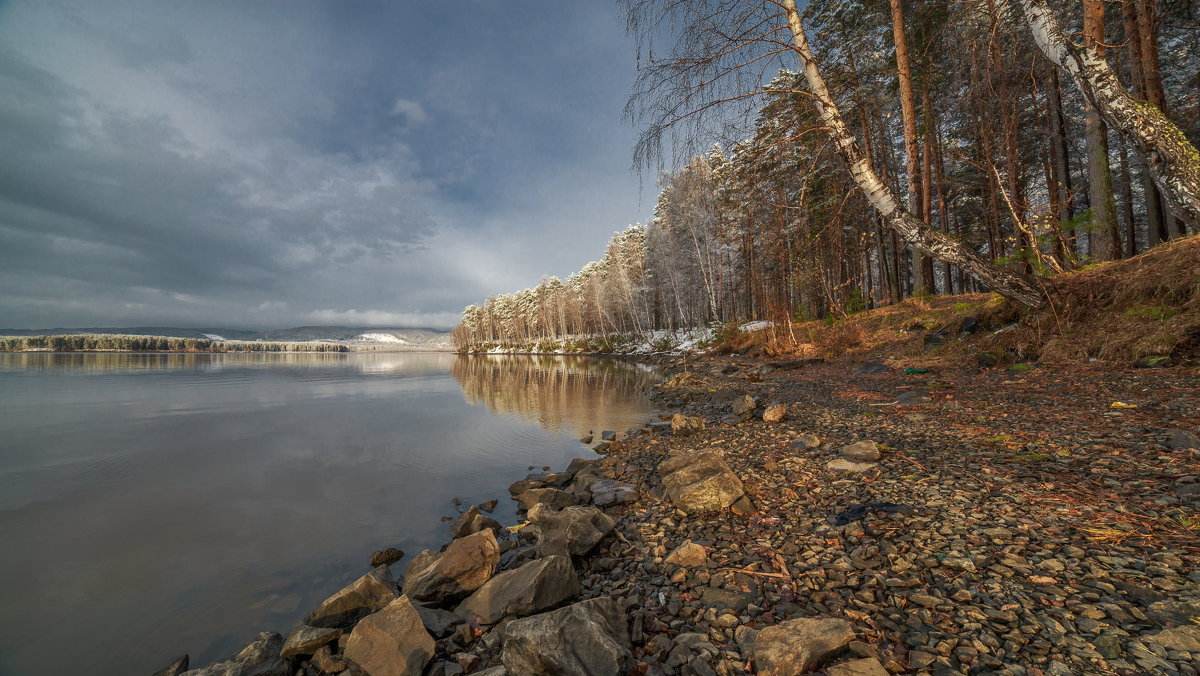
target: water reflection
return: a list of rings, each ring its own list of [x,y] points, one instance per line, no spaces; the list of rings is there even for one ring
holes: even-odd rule
[[[418,375],[444,371],[456,356],[445,353],[212,353],[73,353],[25,352],[21,353],[0,353],[0,373],[9,372],[47,371],[85,374],[196,371],[209,371],[227,369],[265,369],[282,367],[322,369],[343,369],[366,374],[389,373]]]
[[[453,375],[462,388],[468,403],[485,405],[490,410],[534,421],[546,429],[571,432],[577,436],[599,429],[612,421],[640,421],[645,418],[645,396],[652,372],[646,365],[620,360],[573,356],[472,355],[460,357],[453,365]]]
[[[363,571],[370,551],[392,545],[410,552],[442,544],[452,496],[475,502],[498,496],[531,465],[560,466],[589,451],[573,438],[589,429],[626,429],[648,418],[647,371],[627,362],[583,358],[461,357],[450,354],[17,354],[0,354],[0,579],[8,580],[0,610],[0,675],[43,673],[151,673],[185,650],[199,665],[231,653],[260,630],[287,631],[308,609]],[[516,518],[506,500],[495,514],[505,524]]]

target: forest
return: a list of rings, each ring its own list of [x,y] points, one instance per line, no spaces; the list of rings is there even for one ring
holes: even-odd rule
[[[205,339],[156,336],[109,334],[74,334],[68,335],[0,337],[0,352],[42,351],[59,352],[116,351],[149,352],[346,352],[350,349],[344,344],[323,342],[220,341]]]
[[[1024,306],[1039,307],[1054,293],[1054,279],[1074,271],[1128,257],[1197,232],[1200,221],[1200,4],[1187,0],[1072,0],[1052,7],[1038,0],[949,2],[945,0],[815,0],[798,9],[793,0],[756,3],[625,0],[631,34],[638,38],[640,66],[627,111],[643,133],[634,156],[640,166],[661,170],[652,221],[615,233],[601,257],[564,280],[547,276],[533,288],[494,296],[467,308],[453,335],[458,350],[470,351],[753,320],[781,322],[840,317],[917,296],[995,291]]]

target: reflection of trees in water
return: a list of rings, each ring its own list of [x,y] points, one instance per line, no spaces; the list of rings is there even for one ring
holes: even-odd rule
[[[378,374],[412,376],[446,372],[454,357],[446,353],[363,354],[349,353],[264,353],[241,354],[211,353],[156,353],[100,352],[75,353],[26,352],[22,353],[0,353],[0,370],[57,371],[76,373],[123,373],[186,371],[216,371],[224,369],[248,369],[281,367],[327,369],[345,369],[369,375]]]
[[[653,371],[637,364],[618,360],[590,357],[550,356],[459,355],[451,371],[462,388],[467,403],[483,404],[490,410],[536,420],[541,426],[557,431],[566,429],[581,434],[604,425],[612,425],[614,429],[635,424],[645,419],[647,408],[646,388],[652,380]]]

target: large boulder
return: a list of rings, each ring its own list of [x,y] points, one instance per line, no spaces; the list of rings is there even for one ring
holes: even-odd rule
[[[543,504],[552,510],[579,504],[579,499],[571,492],[554,488],[535,488],[524,491],[515,497],[523,510],[528,510],[538,504]]]
[[[705,429],[703,417],[697,416],[687,416],[676,413],[671,419],[671,428],[673,436],[689,436]]]
[[[426,630],[417,612],[407,596],[401,596],[383,609],[365,618],[357,624],[347,640],[344,654],[372,676],[419,676],[434,654],[435,641]]]
[[[287,676],[291,673],[280,654],[283,644],[282,636],[273,632],[265,632],[257,635],[254,640],[230,659],[214,663],[202,669],[184,672],[184,676]]]
[[[478,506],[473,506],[457,518],[450,526],[451,538],[455,539],[468,536],[486,529],[499,533],[503,529],[502,525],[495,520],[481,514]]]
[[[801,618],[787,621],[762,629],[755,638],[754,651],[757,674],[768,676],[796,676],[806,674],[826,659],[844,650],[856,636],[849,622],[836,618]]]
[[[554,511],[542,505],[536,505],[528,514],[530,524],[527,528],[529,533],[535,537],[538,557],[559,556],[581,556],[591,551],[615,526],[615,520],[597,508],[584,506],[574,506]]]
[[[500,549],[493,530],[485,530],[455,540],[440,554],[427,555],[424,551],[411,564],[404,583],[404,593],[415,601],[442,604],[458,601],[483,585],[495,572],[499,561]]]
[[[395,582],[387,566],[379,566],[369,573],[356,580],[324,601],[305,618],[304,623],[312,627],[329,628],[343,628],[350,627],[361,618],[386,606],[398,597]]]
[[[611,598],[601,597],[580,602],[551,612],[512,621],[507,625],[502,660],[508,673],[526,676],[622,676],[627,673],[632,661],[626,622],[617,605]]]
[[[841,450],[842,457],[855,462],[873,462],[878,461],[881,457],[881,453],[876,443],[871,440],[863,440],[844,446]]]
[[[460,616],[466,618],[476,617],[481,624],[495,624],[506,616],[521,617],[546,610],[580,594],[581,590],[580,582],[570,559],[562,556],[551,556],[529,562],[516,569],[498,574],[462,602],[455,611]]]
[[[744,493],[743,484],[724,461],[720,453],[712,450],[676,456],[659,464],[658,468],[664,486],[674,505],[688,514],[720,511],[734,504]]]

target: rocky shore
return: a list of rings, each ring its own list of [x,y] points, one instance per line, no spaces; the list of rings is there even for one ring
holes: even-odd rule
[[[1196,369],[1114,371],[1088,368],[940,373],[872,364],[794,362],[767,364],[733,357],[678,361],[656,395],[663,419],[623,435],[599,434],[600,460],[577,460],[558,472],[533,474],[508,489],[525,514],[524,526],[508,529],[488,516],[496,502],[466,508],[449,527],[449,545],[396,564],[400,552],[378,552],[369,572],[319,605],[287,637],[264,632],[231,659],[189,672],[186,657],[158,673],[173,675],[462,674],[509,675],[738,674],[874,676],[889,674],[1200,674],[1200,405]]]

